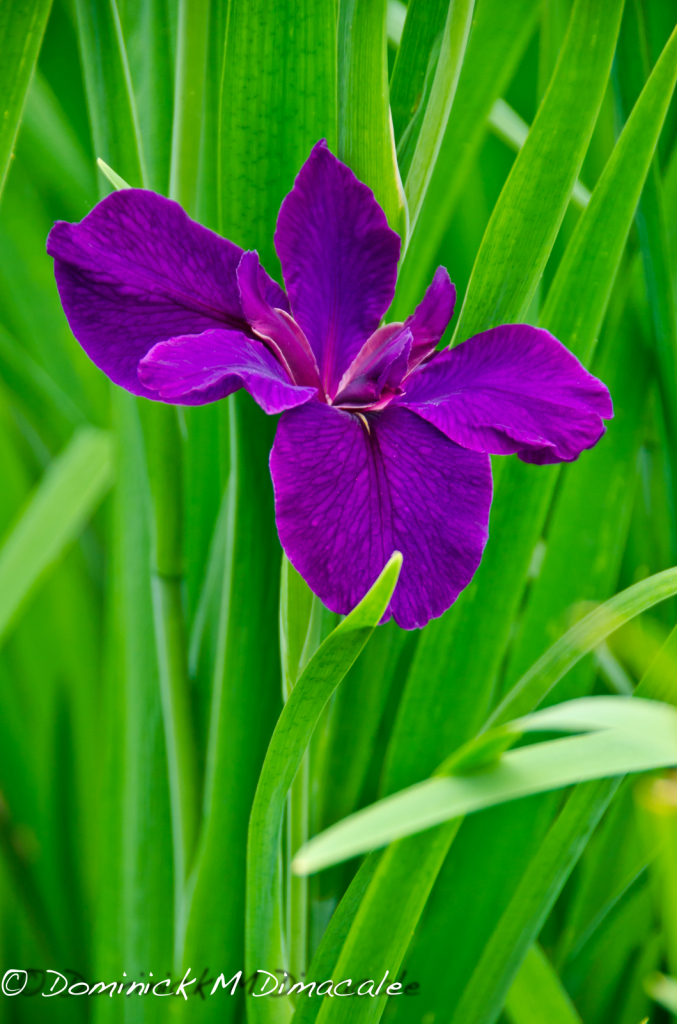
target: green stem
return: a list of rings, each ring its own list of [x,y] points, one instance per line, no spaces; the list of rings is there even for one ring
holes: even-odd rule
[[[175,915],[175,958],[180,962],[184,931],[185,885],[194,851],[197,831],[199,802],[196,753],[189,690],[185,628],[182,601],[182,479],[180,458],[181,442],[176,412],[173,408],[157,403],[144,403],[142,410],[153,504],[153,546],[151,575],[154,621],[169,778],[174,858]]]

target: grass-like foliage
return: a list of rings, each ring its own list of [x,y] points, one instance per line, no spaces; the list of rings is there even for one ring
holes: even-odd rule
[[[0,11],[0,1024],[481,1024],[660,1024],[677,1010],[677,428],[677,4],[670,0],[362,0],[3,0]],[[55,220],[77,222],[114,190],[147,189],[180,203],[190,217],[249,251],[283,284],[273,239],[278,209],[320,139],[373,192],[401,246],[396,292],[385,323],[405,321],[441,264],[457,288],[456,313],[439,347],[456,346],[500,324],[525,323],[552,333],[611,392],[615,414],[600,442],[572,461],[541,465],[494,455],[489,538],[479,568],[451,608],[422,628],[405,632],[385,613],[408,565],[397,550],[349,615],[329,611],[281,551],[268,461],[276,427],[243,389],[211,404],[175,406],[133,395],[112,384],[84,353],[65,320],[45,242]],[[369,420],[348,405],[342,423]]]

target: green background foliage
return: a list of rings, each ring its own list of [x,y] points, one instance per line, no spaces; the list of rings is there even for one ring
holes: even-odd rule
[[[0,997],[0,1023],[312,1024],[639,1024],[677,1011],[677,787],[673,705],[677,706],[677,313],[677,0],[258,0],[6,0],[0,7],[0,969],[33,968],[28,992],[49,968],[107,983],[201,977],[206,998],[132,996]],[[420,632],[377,624],[398,576],[397,558],[344,621],[324,608],[280,552],[267,462],[275,427],[243,392],[208,407],[176,409],[134,398],[111,385],[77,346],[61,309],[44,241],[55,219],[78,220],[114,187],[95,162],[100,158],[126,182],[176,198],[195,219],[259,254],[271,274],[282,280],[272,241],[277,209],[319,137],[371,187],[404,245],[390,321],[409,315],[439,263],[447,266],[460,296],[445,345],[499,323],[523,321],[549,329],[610,387],[616,412],[601,443],[571,465],[539,467],[496,457],[489,544],[474,580],[451,609]],[[406,994],[387,998],[263,997],[211,988],[240,971],[284,971],[295,980],[400,979]],[[566,700],[613,695],[593,724],[574,721]],[[316,849],[325,868],[307,877],[293,871]],[[634,694],[654,703],[646,722]],[[585,735],[543,738],[560,729]]]

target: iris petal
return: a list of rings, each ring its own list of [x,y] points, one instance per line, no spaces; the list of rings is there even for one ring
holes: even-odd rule
[[[79,224],[57,222],[48,239],[47,250],[55,259],[55,271],[62,303],[73,333],[93,361],[116,383],[137,394],[154,397],[142,384],[136,372],[139,361],[157,342],[181,335],[198,334],[209,328],[226,327],[251,333],[243,314],[235,272],[244,250],[191,220],[178,204],[147,190],[130,189],[116,192],[104,199]],[[266,299],[287,311],[288,303],[281,289],[266,275]]]
[[[603,419],[613,418],[613,408],[607,387],[586,370],[578,360],[547,331],[526,325],[499,326],[478,335],[454,349],[439,353],[427,364],[420,367],[405,383],[406,393],[393,401],[405,405],[435,425],[454,441],[470,449],[503,455],[517,452],[525,461],[538,462],[572,461],[585,449],[592,447],[605,431]]]
[[[243,254],[237,270],[237,276],[243,310],[249,324],[258,335],[266,340],[281,363],[287,368],[291,378],[297,383],[318,387],[320,383],[317,365],[309,344],[302,331],[288,313],[271,305],[264,297],[265,292],[266,276],[256,252],[250,251]]]
[[[330,398],[334,397],[340,379],[366,340],[375,330],[393,298],[400,245],[399,236],[388,228],[386,218],[371,190],[357,179],[351,170],[330,153],[324,141],[314,147],[298,175],[293,188],[282,203],[278,218],[275,240],[293,316],[308,339],[315,355],[325,390]]]
[[[172,338],[153,347],[139,363],[139,378],[152,397],[177,404],[200,405],[222,398],[243,386],[267,414],[276,414],[307,401],[316,394],[316,388],[295,386],[275,358],[261,342],[249,339],[239,332],[225,329],[203,331],[201,335]]]
[[[399,325],[386,325],[375,332],[367,341],[341,380],[334,404],[344,407],[349,406],[362,407],[378,401],[382,398],[387,402],[395,394],[400,393],[399,385],[406,373],[412,342],[411,333]]]
[[[445,267],[440,266],[436,270],[431,283],[428,287],[423,299],[414,312],[408,317],[403,326],[411,332],[413,340],[408,367],[410,371],[432,354],[445,331],[453,314],[456,297],[456,290]]]
[[[478,566],[486,540],[492,489],[489,457],[461,448],[424,420],[408,410],[391,406],[379,413],[358,416],[314,401],[282,415],[271,455],[271,470],[275,493],[277,523],[281,542],[292,563],[331,610],[346,613],[364,596],[394,549],[404,552],[403,570],[386,617],[392,616],[405,629],[421,627],[447,609],[470,580]]]

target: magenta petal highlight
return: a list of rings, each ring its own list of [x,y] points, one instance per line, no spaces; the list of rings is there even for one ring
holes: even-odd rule
[[[291,562],[330,609],[343,613],[350,611],[371,587],[393,550],[400,550],[404,557],[402,573],[388,611],[404,629],[423,627],[430,619],[443,613],[470,581],[479,564],[486,541],[492,490],[489,457],[465,450],[409,410],[391,407],[363,418],[314,401],[282,415],[270,459],[280,540]]]
[[[151,396],[164,401],[187,405],[200,405],[222,398],[243,386],[267,414],[277,414],[306,402],[316,394],[316,389],[295,386],[274,357],[261,342],[250,340],[238,332],[221,329],[207,331],[199,335],[172,338],[153,347],[141,361],[138,368],[139,378]]]
[[[517,453],[527,461],[542,462],[572,461],[585,449],[592,447],[606,431],[602,420],[613,417],[612,403],[606,386],[586,370],[572,354],[547,331],[526,325],[510,325],[497,327],[478,335],[454,349],[436,354],[430,362],[420,367],[405,383],[406,394],[394,401],[411,409],[435,425],[452,439],[470,449],[497,454]]]
[[[308,339],[316,358],[324,388],[330,398],[334,396],[339,381],[365,341],[375,330],[393,298],[400,245],[399,236],[388,227],[385,215],[368,188],[320,142],[314,148],[298,174],[293,189],[283,201],[278,218],[275,240],[293,316]]]

